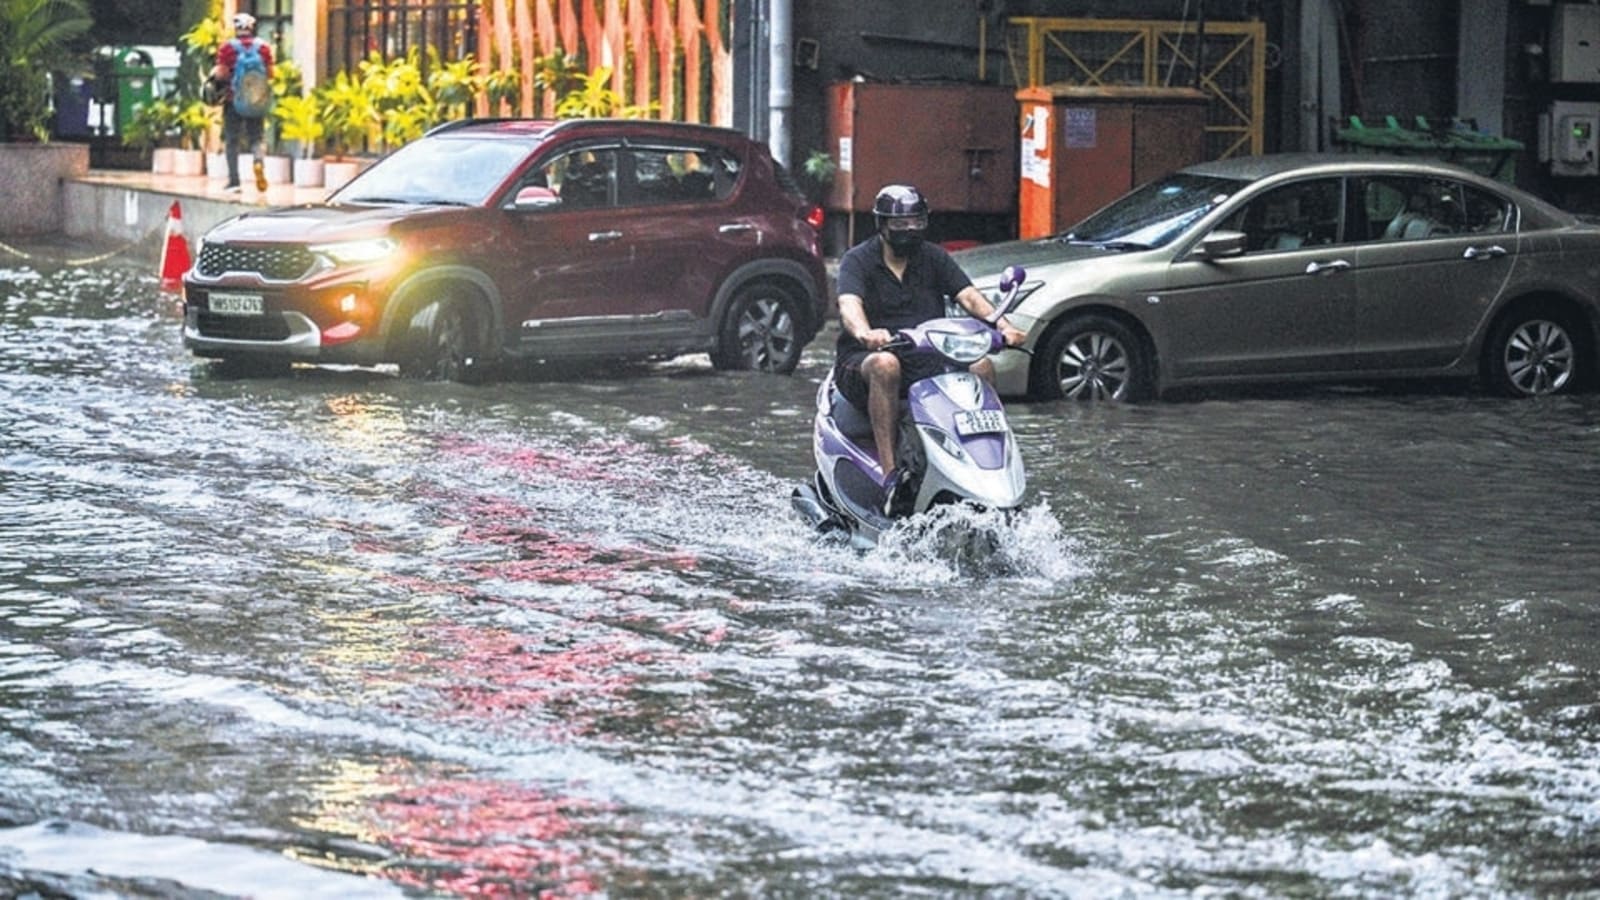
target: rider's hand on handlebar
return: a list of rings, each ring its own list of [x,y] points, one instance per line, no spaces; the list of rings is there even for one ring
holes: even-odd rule
[[[1000,331],[1004,339],[1005,345],[1012,347],[1020,347],[1026,339],[1026,334],[1008,323],[1002,322],[999,326]]]
[[[861,335],[859,340],[868,350],[879,350],[891,342],[895,336],[889,331],[881,328],[874,328]]]

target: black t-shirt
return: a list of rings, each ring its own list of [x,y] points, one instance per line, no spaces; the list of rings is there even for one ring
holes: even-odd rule
[[[895,276],[883,261],[881,237],[875,235],[847,251],[841,259],[837,280],[838,294],[854,294],[862,298],[868,323],[873,327],[892,331],[945,315],[944,297],[953,297],[973,283],[946,250],[936,244],[923,241],[908,259],[903,281]],[[841,355],[866,348],[842,328],[835,352]]]

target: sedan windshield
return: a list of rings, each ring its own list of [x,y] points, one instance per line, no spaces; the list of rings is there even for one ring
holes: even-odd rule
[[[1190,225],[1247,184],[1245,181],[1188,174],[1177,174],[1141,187],[1091,216],[1060,237],[1068,241],[1105,245],[1120,249],[1159,247],[1171,241]]]
[[[440,136],[407,144],[365,171],[332,198],[333,202],[360,203],[481,205],[533,148],[531,142],[501,138],[488,139],[459,136]]]

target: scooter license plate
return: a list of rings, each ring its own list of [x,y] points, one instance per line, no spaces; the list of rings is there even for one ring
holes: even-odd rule
[[[1003,411],[986,409],[960,412],[955,417],[956,432],[963,436],[1006,431],[1007,425]]]

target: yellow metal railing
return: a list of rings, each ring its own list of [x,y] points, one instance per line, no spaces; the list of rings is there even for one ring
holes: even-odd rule
[[[1212,159],[1263,152],[1264,75],[1267,52],[1265,23],[1257,21],[1206,21],[1203,49],[1194,23],[1176,21],[1018,17],[1010,19],[1006,45],[1015,84],[1029,86],[1060,84],[1095,86],[1199,87],[1210,99],[1207,128],[1207,150]]]

